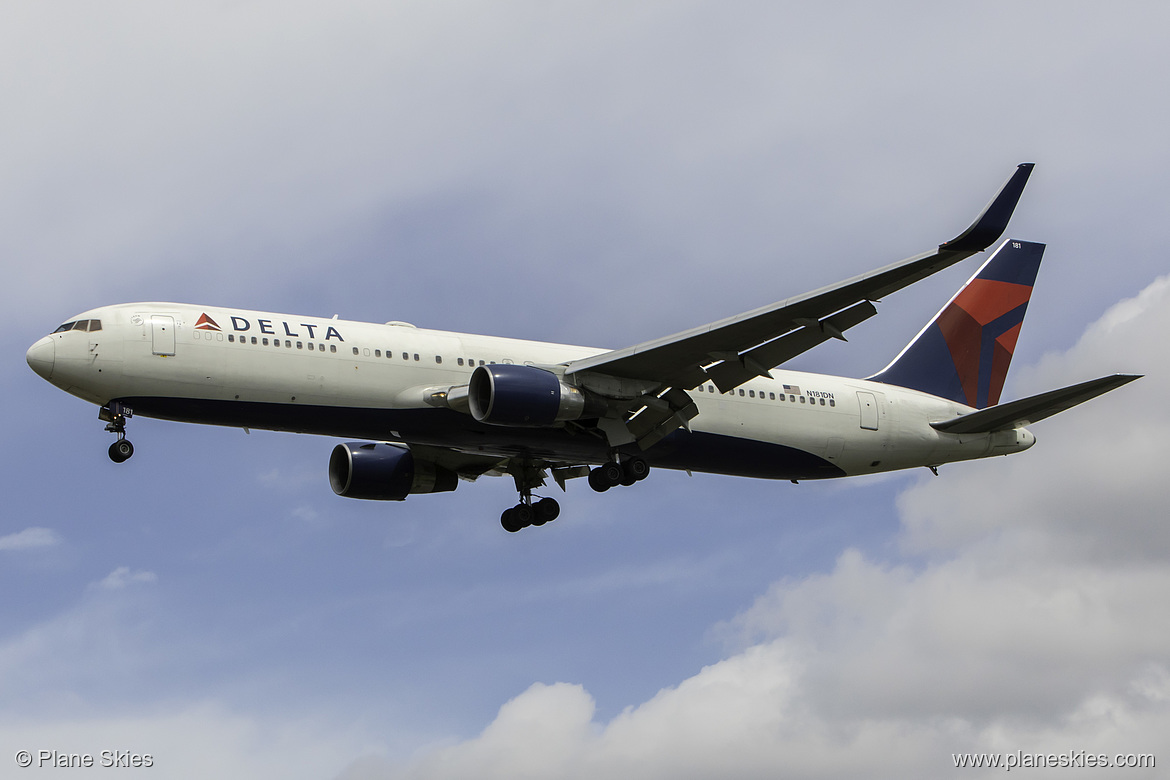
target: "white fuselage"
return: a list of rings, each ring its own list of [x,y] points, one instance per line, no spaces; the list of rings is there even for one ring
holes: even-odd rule
[[[423,329],[400,323],[378,324],[171,303],[139,303],[104,307],[81,314],[77,319],[101,322],[100,329],[60,331],[30,347],[29,364],[53,384],[96,405],[123,402],[137,414],[181,421],[431,445],[498,457],[527,456],[584,464],[605,462],[605,443],[561,425],[539,429],[492,426],[435,403],[435,394],[467,384],[473,369],[481,364],[510,363],[551,367],[605,351],[600,349]],[[972,408],[920,392],[871,381],[776,369],[772,378],[757,378],[726,394],[708,384],[689,393],[699,410],[688,431],[680,429],[644,453],[651,465],[756,477],[793,479],[865,474],[1012,453],[1031,447],[1035,438],[1025,428],[965,435],[937,432],[929,424],[970,412]]]

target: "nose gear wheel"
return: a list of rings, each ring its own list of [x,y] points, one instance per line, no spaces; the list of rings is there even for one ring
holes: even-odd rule
[[[129,459],[134,453],[134,446],[125,436],[126,419],[132,416],[132,410],[127,406],[118,402],[112,402],[107,406],[100,407],[99,419],[108,423],[104,430],[117,435],[117,440],[108,448],[108,454],[111,460],[116,463],[122,463]]]

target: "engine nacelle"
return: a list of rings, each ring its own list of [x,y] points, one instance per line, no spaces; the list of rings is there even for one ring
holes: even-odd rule
[[[374,500],[404,500],[408,494],[452,491],[456,489],[458,478],[454,472],[418,458],[404,444],[360,443],[338,444],[331,453],[328,470],[331,487],[336,494],[345,497]]]
[[[604,410],[604,402],[589,395],[577,388],[566,385],[558,376],[549,371],[531,366],[510,364],[492,364],[477,367],[472,374],[468,388],[468,403],[471,414],[477,421],[494,425],[526,427],[539,427],[589,416],[600,416]]]

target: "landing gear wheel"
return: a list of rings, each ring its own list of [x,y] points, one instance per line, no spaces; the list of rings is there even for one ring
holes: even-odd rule
[[[507,532],[514,533],[520,531],[524,526],[517,517],[516,508],[505,509],[501,516],[501,525]]]
[[[132,443],[128,440],[123,438],[114,442],[109,448],[108,453],[111,460],[116,463],[121,463],[127,460],[133,455],[134,449]]]
[[[615,486],[620,484],[625,475],[624,469],[617,461],[609,461],[596,469],[601,472],[601,477],[610,487]]]
[[[556,519],[559,515],[560,509],[558,502],[554,499],[550,498],[544,498],[534,504],[533,508],[535,516],[533,521],[533,525],[541,526]]]
[[[650,466],[645,459],[639,456],[635,456],[622,463],[624,474],[626,479],[630,479],[634,482],[640,481],[648,476],[650,470]]]
[[[588,475],[588,483],[593,490],[597,492],[605,492],[612,486],[605,479],[603,474],[601,468],[593,468]]]

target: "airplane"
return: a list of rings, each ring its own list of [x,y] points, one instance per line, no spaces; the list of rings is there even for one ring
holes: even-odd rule
[[[460,479],[511,475],[520,501],[502,512],[500,523],[509,533],[557,519],[559,502],[533,494],[552,478],[564,492],[567,480],[582,477],[598,492],[641,481],[658,468],[797,482],[925,467],[1019,452],[1036,443],[1027,426],[1141,377],[1117,373],[1004,404],[999,399],[1045,246],[1013,239],[1002,242],[963,287],[884,369],[864,380],[780,369],[794,357],[869,319],[886,296],[991,247],[1004,232],[1034,166],[1023,162],[966,230],[935,249],[827,287],[669,336],[611,350],[426,329],[396,320],[381,324],[179,303],[149,302],[104,306],[77,315],[27,349],[28,366],[53,385],[100,407],[99,418],[116,437],[108,456],[119,464],[133,455],[125,424],[133,415],[176,421],[357,439],[333,447],[327,469],[333,492],[354,499],[391,500],[454,490]]]

